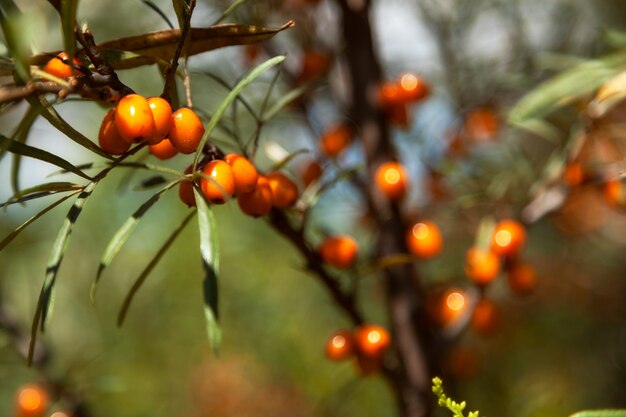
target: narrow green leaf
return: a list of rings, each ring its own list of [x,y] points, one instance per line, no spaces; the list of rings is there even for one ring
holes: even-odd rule
[[[229,16],[240,6],[247,2],[249,0],[235,0],[224,12],[211,26],[217,25]]]
[[[185,0],[172,0],[173,7],[177,16],[179,28],[183,27],[185,23],[189,9],[189,2]]]
[[[626,417],[626,409],[602,409],[600,410],[586,410],[574,413],[568,417]]]
[[[169,27],[170,29],[174,29],[174,27],[172,23],[167,16],[155,3],[150,0],[142,0],[143,3],[149,7],[159,15],[166,23]]]
[[[31,157],[54,165],[87,179],[91,180],[91,177],[86,174],[69,162],[64,159],[38,148],[23,144],[0,135],[0,146],[15,154]]]
[[[264,113],[261,119],[264,123],[270,120],[278,114],[281,110],[303,94],[309,87],[305,85],[296,88],[281,96],[280,100],[277,101],[268,111]]]
[[[266,71],[272,67],[279,64],[285,60],[285,56],[277,56],[266,61],[255,68],[240,81],[220,104],[210,120],[196,152],[194,158],[193,166],[195,171],[196,168],[204,147],[213,130],[217,125],[227,109],[244,88]]]
[[[163,188],[153,195],[138,208],[124,223],[116,232],[109,242],[101,259],[98,269],[96,277],[92,285],[90,292],[91,301],[94,302],[97,288],[103,272],[111,263],[128,239],[147,211],[160,199],[161,195],[180,182],[175,180]]]
[[[15,229],[0,242],[0,251],[2,250],[29,225],[52,209],[65,201],[69,198],[75,195],[77,193],[72,193],[63,197],[31,217]]]
[[[83,190],[83,185],[67,182],[53,182],[51,183],[41,184],[21,191],[15,194],[8,200],[0,206],[1,207],[32,199],[31,196],[36,195],[36,198],[42,197],[60,192]]]
[[[28,37],[23,34],[29,33],[27,17],[23,15],[12,0],[2,0],[0,3],[0,23],[9,51],[14,59],[14,65],[15,73],[21,83],[26,83],[30,78],[29,65],[28,61],[31,54],[31,49],[28,43]]]
[[[103,151],[94,143],[71,126],[58,114],[51,104],[47,101],[43,95],[37,96],[29,96],[27,100],[48,122],[75,142],[81,146],[109,160],[113,160],[115,159]]]
[[[138,277],[129,291],[124,301],[119,313],[117,322],[118,326],[122,326],[131,303],[135,295],[145,281],[147,277],[183,230],[196,213],[195,209],[188,214],[180,225],[173,232],[168,238],[151,261]]]
[[[152,176],[142,181],[137,185],[133,187],[133,191],[141,191],[151,189],[158,186],[165,184],[168,180],[166,178],[160,175],[155,175],[157,176]]]
[[[285,157],[272,166],[269,172],[276,171],[281,169],[284,167],[294,158],[299,155],[309,153],[310,151],[311,150],[307,149],[302,148],[304,149],[299,149],[290,153]]]
[[[70,63],[74,56],[76,48],[75,34],[74,31],[76,24],[76,17],[78,4],[78,0],[61,0],[61,18],[65,52],[69,55]]]
[[[11,139],[23,144],[25,143],[31,128],[34,122],[38,116],[38,112],[30,105],[23,118],[11,137]],[[13,163],[11,173],[11,181],[14,193],[18,193],[19,189],[19,171],[21,164],[21,155],[14,154],[13,159]],[[0,153],[0,160],[2,156]]]
[[[218,322],[219,316],[218,305],[217,277],[219,269],[219,245],[217,237],[215,219],[212,211],[206,202],[203,195],[194,187],[194,193],[197,205],[198,215],[198,221],[200,237],[200,248],[205,275],[203,286],[205,316],[207,321],[207,329],[210,345],[217,352],[221,337],[221,333]]]

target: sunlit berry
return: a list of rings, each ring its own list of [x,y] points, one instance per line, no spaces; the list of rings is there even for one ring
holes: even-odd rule
[[[115,120],[115,109],[111,109],[105,114],[100,127],[98,137],[98,144],[103,151],[111,155],[121,155],[128,151],[130,147],[130,143],[123,139],[117,128]]]
[[[406,194],[408,183],[408,177],[403,165],[398,162],[391,161],[382,164],[377,169],[375,173],[375,183],[378,189],[388,198],[393,201],[401,200]]]
[[[325,351],[328,358],[334,361],[338,361],[350,358],[354,355],[353,337],[350,331],[342,330],[333,334],[327,342]]]
[[[153,114],[147,101],[143,96],[136,94],[130,94],[121,98],[115,109],[115,121],[120,135],[129,143],[139,142],[153,139],[155,132],[155,124]]]
[[[328,264],[337,268],[344,269],[348,269],[353,266],[357,259],[358,253],[358,246],[355,240],[349,236],[342,235],[340,236],[329,236],[322,242],[318,249],[318,251],[323,261]]]
[[[233,196],[235,189],[235,182],[232,169],[229,164],[221,160],[213,160],[206,164],[203,171],[204,175],[201,179],[200,182],[201,189],[207,200],[214,204],[222,204],[224,203]]]
[[[257,185],[258,173],[253,164],[244,156],[232,153],[227,155],[223,158],[232,168],[235,181],[235,194],[238,195],[245,193],[249,193],[253,191]]]
[[[437,255],[441,252],[443,244],[441,233],[437,225],[429,221],[421,221],[411,226],[407,233],[406,242],[409,251],[416,256],[424,259],[428,259]]]
[[[73,59],[73,66],[69,64],[69,57],[66,52],[62,52],[47,62],[44,67],[44,71],[56,77],[61,78],[67,78],[73,75],[80,75],[80,72],[73,67],[82,65],[80,61],[75,56]]]
[[[193,110],[186,108],[181,108],[172,113],[170,119],[170,123],[168,136],[173,145],[177,148],[180,153],[186,154],[190,154],[196,151],[205,132],[205,128],[199,118]]]
[[[267,178],[272,191],[272,199],[274,207],[281,209],[287,209],[293,206],[298,199],[299,195],[298,187],[291,179],[281,172],[273,172],[267,175]]]
[[[469,279],[478,285],[487,285],[497,278],[500,272],[501,264],[499,257],[496,254],[489,250],[485,250],[478,247],[471,247],[467,252],[466,257],[465,272]]]

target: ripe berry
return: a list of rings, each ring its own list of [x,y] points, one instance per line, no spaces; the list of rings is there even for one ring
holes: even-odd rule
[[[611,205],[617,206],[626,204],[626,190],[621,181],[617,179],[612,179],[607,181],[604,185],[603,189],[603,193],[606,201]]]
[[[439,315],[438,320],[442,325],[446,325],[450,323],[460,316],[465,310],[467,306],[465,293],[461,290],[456,289],[452,289],[444,293],[441,299]]]
[[[405,196],[407,188],[407,174],[402,164],[394,161],[390,161],[382,164],[377,169],[375,173],[375,182],[379,190],[391,200],[396,201],[400,200]]]
[[[111,155],[121,155],[128,151],[131,145],[121,137],[116,125],[115,118],[115,109],[110,109],[105,115],[101,124],[98,136],[98,142],[101,149],[105,152]]]
[[[533,292],[536,285],[537,278],[535,270],[531,264],[524,262],[516,263],[508,269],[506,275],[508,284],[514,294],[521,295],[527,295]]]
[[[563,175],[563,180],[568,186],[573,188],[579,186],[584,181],[585,177],[585,173],[581,163],[579,162],[572,162],[566,166]]]
[[[400,97],[407,102],[413,102],[418,101],[428,96],[429,92],[428,87],[422,78],[410,73],[405,73],[400,76],[397,83]]]
[[[69,57],[67,53],[62,52],[47,62],[44,67],[44,71],[50,74],[59,78],[67,78],[79,72],[71,65],[69,65]],[[73,64],[77,66],[81,66],[81,62],[75,56],[73,59]]]
[[[357,259],[358,251],[358,247],[356,242],[351,236],[330,236],[323,241],[319,247],[318,251],[323,261],[328,264],[337,268],[344,269],[348,269],[352,267]]]
[[[472,111],[466,116],[465,123],[465,131],[469,137],[479,142],[491,141],[496,135],[500,126],[500,122],[496,113],[491,108],[477,108]]]
[[[351,127],[347,123],[342,123],[333,126],[323,133],[320,140],[320,146],[321,150],[326,156],[335,157],[341,153],[350,143],[353,137],[353,132]]]
[[[510,219],[506,219],[499,222],[497,225],[492,238],[492,244],[491,249],[495,254],[507,258],[511,258],[517,255],[524,246],[526,238],[526,234],[525,227],[517,221]]]
[[[406,238],[406,244],[411,253],[418,257],[425,259],[431,258],[439,254],[442,249],[442,238],[440,230],[437,225],[429,221],[415,223],[408,231]]]
[[[297,185],[294,182],[281,172],[274,172],[267,175],[268,180],[272,191],[273,206],[282,209],[286,209],[292,207],[296,202],[299,196]]]
[[[25,385],[18,389],[16,400],[16,414],[20,417],[42,417],[48,406],[48,397],[46,391],[38,385]]]
[[[321,166],[318,162],[314,161],[310,161],[303,169],[301,175],[302,181],[305,187],[308,187],[312,183],[317,181],[321,176],[323,171]]]
[[[240,208],[244,213],[254,217],[260,217],[270,213],[272,206],[272,190],[266,177],[259,175],[257,181],[255,189],[251,192],[238,195],[238,204]]]
[[[172,111],[171,107],[168,101],[159,97],[153,97],[146,99],[152,112],[155,125],[154,139],[148,142],[150,144],[154,144],[158,143],[166,137],[169,130]]]
[[[331,63],[331,58],[328,53],[314,50],[304,51],[301,66],[300,73],[298,77],[298,83],[305,83],[315,80],[328,71]]]
[[[196,205],[195,197],[193,189],[193,184],[191,180],[185,180],[180,183],[179,188],[179,197],[181,201],[190,207],[195,207]],[[185,170],[185,174],[189,174],[193,171],[191,166]]]
[[[183,154],[190,154],[196,151],[203,135],[205,134],[205,129],[200,119],[193,110],[186,108],[181,108],[171,114],[169,132],[169,138],[173,145]]]
[[[386,110],[395,106],[399,105],[404,104],[404,98],[402,95],[400,87],[398,83],[394,81],[389,81],[383,83],[378,90],[378,103],[380,107]]]
[[[479,334],[485,336],[491,335],[497,331],[499,327],[499,311],[496,305],[491,301],[489,299],[483,298],[476,305],[471,318],[471,327]]]
[[[225,156],[224,159],[232,168],[235,181],[235,194],[238,195],[251,192],[256,188],[259,175],[255,167],[248,159],[241,155],[232,153]]]
[[[496,254],[488,250],[484,250],[478,247],[472,247],[467,251],[466,258],[465,272],[468,277],[478,285],[486,285],[495,280],[500,272],[500,260]]]
[[[169,139],[167,138],[161,140],[158,144],[152,145],[148,147],[151,154],[161,160],[166,160],[171,158],[178,154],[178,150],[174,147]]]
[[[328,341],[326,347],[326,355],[330,360],[337,361],[343,360],[349,358],[354,354],[353,345],[354,344],[352,335],[349,331],[343,330],[334,333]]]
[[[389,333],[383,328],[379,326],[369,324],[365,324],[356,329],[354,337],[356,344],[359,353],[367,357],[378,358],[391,346],[391,339]]]
[[[136,94],[131,94],[120,99],[115,110],[115,119],[118,130],[120,134],[129,144],[137,141],[152,140],[155,133],[155,124],[153,115],[147,100],[143,96]]]
[[[229,164],[221,160],[213,160],[206,164],[203,171],[207,178],[202,178],[200,182],[202,192],[209,201],[215,204],[222,204],[224,203],[233,196],[235,189],[235,183],[233,171]]]

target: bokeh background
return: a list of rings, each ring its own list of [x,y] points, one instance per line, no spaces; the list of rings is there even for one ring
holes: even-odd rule
[[[103,278],[94,307],[89,300],[89,290],[106,243],[121,224],[152,192],[132,189],[146,174],[115,173],[99,186],[76,224],[60,274],[54,315],[42,340],[51,349],[49,372],[82,394],[96,416],[371,416],[392,416],[396,413],[391,392],[377,376],[362,378],[353,363],[331,363],[324,357],[324,345],[332,331],[349,325],[320,285],[307,273],[295,251],[262,221],[245,217],[233,203],[216,208],[221,255],[219,284],[223,341],[218,356],[209,349],[204,323],[197,227],[193,221],[155,270],[137,296],[123,328],[116,328],[116,314],[129,287],[187,211],[172,191],[148,213]],[[473,241],[477,218],[486,213],[506,214],[505,202],[522,207],[550,152],[564,145],[580,119],[572,111],[559,115],[556,144],[502,127],[495,142],[472,147],[464,161],[451,163],[448,152],[451,135],[468,109],[489,104],[505,119],[508,109],[527,91],[546,78],[579,62],[619,50],[619,32],[626,24],[626,6],[619,0],[484,0],[431,2],[424,0],[380,0],[373,3],[372,20],[378,54],[389,79],[406,70],[420,73],[431,85],[432,97],[412,110],[412,128],[394,134],[412,176],[411,208],[439,220],[447,244],[442,258],[417,267],[434,286],[468,286],[463,275],[464,251]],[[580,409],[626,406],[626,211],[606,204],[600,187],[587,187],[569,196],[564,206],[531,225],[525,257],[534,264],[540,278],[535,292],[525,299],[513,296],[502,279],[489,290],[501,308],[501,327],[491,338],[465,331],[449,358],[451,380],[444,381],[454,395],[487,416],[563,416]],[[0,295],[3,308],[24,329],[29,330],[50,249],[69,205],[68,201],[32,225],[0,253]],[[338,7],[328,0],[315,4],[293,1],[246,2],[227,21],[278,26],[292,18],[298,27],[277,36],[265,49],[287,55],[286,72],[298,70],[304,47],[312,45],[340,54]],[[345,75],[339,59],[313,92],[307,116],[293,107],[264,127],[261,143],[279,145],[288,151],[305,148],[315,153],[317,136],[331,122],[344,119]],[[313,211],[312,229],[354,234],[363,246],[360,303],[370,320],[385,325],[384,296],[375,274],[367,273],[367,248],[372,238],[357,194],[346,185],[337,185],[325,194]],[[100,41],[168,28],[163,19],[139,0],[106,2],[83,0],[78,15]],[[215,74],[232,84],[250,68],[243,47],[231,47],[190,58],[194,106],[211,111],[228,92],[203,72]],[[16,388],[42,379],[10,345],[8,336],[0,331],[0,415],[11,415]],[[36,52],[61,50],[62,36],[56,12],[43,0],[17,1],[33,27],[27,34]],[[78,164],[94,160],[40,118],[33,126],[27,143],[56,153]],[[95,139],[105,108],[94,103],[68,101],[55,108],[85,136]],[[162,79],[154,66],[120,72],[123,81],[145,96],[161,93]],[[44,206],[40,201],[7,208],[0,216],[0,236],[4,236]],[[23,160],[19,185],[26,187],[46,181],[55,168],[37,161]],[[610,138],[589,150],[597,163],[624,160],[623,144]],[[199,0],[192,23],[203,27],[215,21],[229,4]],[[438,204],[428,190],[429,172],[436,168],[454,199]],[[10,198],[11,155],[0,160],[0,201]],[[0,132],[6,135],[16,126],[26,107],[18,106],[0,115]],[[258,81],[243,94],[253,105],[260,106],[272,74]],[[277,148],[262,146],[256,163],[269,169]],[[238,124],[244,133],[255,127],[240,106]],[[428,9],[449,20],[443,32],[427,16]],[[343,157],[346,163],[357,163],[362,155],[356,145]],[[272,97],[276,98],[290,89],[288,80],[280,80]],[[170,1],[154,1],[176,23]],[[180,157],[167,164],[182,171],[190,161]],[[221,131],[214,139],[229,148],[228,135]],[[303,157],[287,166],[296,175]]]

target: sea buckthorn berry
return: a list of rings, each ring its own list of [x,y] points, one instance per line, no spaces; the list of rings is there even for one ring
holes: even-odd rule
[[[394,81],[390,81],[382,83],[378,90],[378,102],[379,106],[386,110],[392,107],[397,105],[404,104],[404,98],[401,91],[398,83]]]
[[[242,212],[253,217],[260,217],[270,213],[272,206],[272,190],[266,177],[259,175],[257,181],[255,189],[251,192],[238,195],[238,204]]]
[[[340,361],[349,358],[354,355],[353,336],[349,331],[343,330],[333,334],[327,343],[325,352],[328,358],[334,361]]]
[[[341,123],[331,127],[322,134],[320,141],[320,149],[326,156],[335,157],[341,153],[351,143],[353,136],[353,130],[347,123]]]
[[[462,290],[456,289],[452,289],[444,293],[441,299],[441,306],[438,319],[442,325],[446,325],[454,321],[467,309],[466,295]]]
[[[17,391],[16,400],[16,413],[18,417],[39,417],[43,416],[48,406],[48,395],[44,389],[37,385],[24,385]]]
[[[603,189],[603,193],[606,201],[611,205],[617,205],[617,206],[626,204],[626,189],[620,180],[616,179],[612,179],[605,182]]]
[[[524,226],[516,220],[506,219],[499,222],[497,225],[492,238],[492,243],[491,250],[496,254],[508,258],[512,258],[519,254],[525,243],[526,239],[526,231]]]
[[[483,298],[476,305],[472,314],[471,323],[472,328],[479,334],[485,336],[491,335],[499,329],[500,316],[498,307],[489,299]]]
[[[298,79],[298,83],[304,83],[312,81],[318,78],[328,71],[331,64],[331,58],[329,54],[323,51],[309,50],[304,52],[301,65],[300,72]]]
[[[423,79],[412,73],[406,73],[399,76],[398,83],[399,94],[402,99],[407,102],[413,102],[421,100],[429,95],[429,90],[427,85]]]
[[[579,162],[572,162],[566,166],[563,175],[563,182],[570,187],[576,187],[583,183],[585,179],[585,173],[581,163]]]
[[[224,160],[231,166],[235,180],[235,194],[238,195],[251,192],[256,188],[259,175],[253,164],[244,156],[232,153],[225,156]]]
[[[207,200],[215,204],[222,204],[224,203],[233,196],[235,189],[235,181],[232,169],[229,164],[221,160],[213,160],[206,164],[203,171],[207,178],[202,178],[200,182],[202,191]]]
[[[365,324],[357,328],[355,331],[354,337],[357,349],[360,354],[367,357],[378,358],[388,350],[391,345],[391,339],[387,330],[379,326],[369,324]]]
[[[136,94],[130,94],[120,99],[115,110],[115,119],[118,130],[121,135],[128,143],[139,142],[153,138],[155,133],[155,124],[153,114],[147,101],[143,96]]]
[[[77,74],[81,74],[73,66],[69,64],[69,57],[67,53],[62,52],[47,62],[44,67],[44,71],[56,77],[61,78],[67,78],[71,76]],[[73,64],[80,67],[81,63],[75,56],[73,59]]]
[[[183,154],[190,154],[196,151],[205,132],[205,129],[200,119],[193,110],[186,108],[180,108],[171,114],[169,132],[169,138],[173,145]]]
[[[469,278],[478,285],[486,285],[495,280],[500,272],[501,263],[499,257],[494,253],[489,250],[484,250],[478,247],[472,247],[467,251],[466,258],[465,272],[468,277]]]
[[[495,111],[489,108],[478,108],[471,111],[467,116],[465,120],[465,130],[467,135],[471,138],[479,142],[485,142],[494,139],[500,128],[500,121]]]
[[[181,201],[190,207],[195,207],[196,205],[193,183],[191,180],[185,180],[180,183],[179,188],[179,197]],[[189,174],[193,171],[191,166],[185,170],[185,174]]]
[[[286,209],[292,207],[296,202],[299,196],[298,187],[289,177],[280,172],[274,172],[267,175],[267,178],[272,191],[273,206],[282,209]]]
[[[161,160],[166,160],[171,158],[178,154],[178,150],[174,147],[169,139],[165,138],[155,145],[151,145],[148,147],[151,154],[157,158]]]
[[[155,130],[153,138],[147,142],[150,144],[157,144],[167,136],[169,130],[172,111],[169,102],[162,98],[158,97],[149,97],[147,101],[152,112],[155,125]]]
[[[105,152],[111,155],[121,155],[128,151],[131,145],[122,138],[117,128],[115,120],[115,113],[114,109],[110,109],[105,115],[101,124],[98,136],[98,142],[101,149]]]
[[[352,267],[357,260],[358,252],[358,246],[355,240],[349,236],[330,236],[323,241],[319,247],[318,251],[323,261],[328,264],[337,268],[344,269],[348,269]]]
[[[384,163],[378,167],[375,173],[375,182],[379,190],[391,200],[396,201],[400,200],[405,196],[407,188],[407,175],[403,165],[394,161]]]
[[[407,246],[410,252],[416,256],[425,259],[431,258],[437,255],[441,252],[443,243],[440,229],[433,223],[429,221],[422,221],[414,224],[409,230],[407,234],[406,241]]]
[[[323,171],[321,165],[316,161],[310,161],[304,168],[301,173],[302,181],[305,187],[307,187],[314,182],[316,182],[321,176]]]
[[[533,292],[536,285],[537,277],[535,269],[530,263],[523,262],[513,264],[506,272],[507,282],[513,293],[520,295],[527,295]]]

